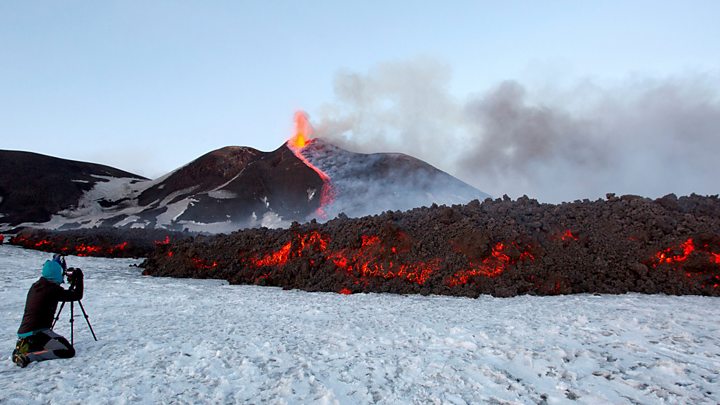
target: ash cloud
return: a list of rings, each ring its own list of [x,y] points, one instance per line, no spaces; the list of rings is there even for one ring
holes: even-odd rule
[[[358,152],[403,152],[424,160],[495,196],[506,194],[515,197],[525,194],[551,203],[585,198],[598,198],[609,192],[657,197],[668,193],[685,194],[718,194],[717,161],[720,154],[720,81],[717,75],[697,75],[660,79],[631,79],[615,85],[603,86],[590,81],[579,82],[571,87],[548,86],[538,89],[513,81],[502,82],[490,89],[459,100],[449,91],[451,75],[448,67],[430,59],[380,65],[365,74],[342,72],[335,79],[336,102],[321,107],[316,134],[346,149]]]

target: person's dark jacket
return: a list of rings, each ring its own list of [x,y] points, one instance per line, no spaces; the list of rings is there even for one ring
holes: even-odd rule
[[[83,295],[83,277],[78,277],[75,283],[75,288],[71,290],[67,290],[63,288],[58,284],[41,277],[38,281],[33,284],[28,292],[24,314],[22,322],[18,332],[20,334],[51,328],[58,302],[62,301],[66,302],[82,300]]]

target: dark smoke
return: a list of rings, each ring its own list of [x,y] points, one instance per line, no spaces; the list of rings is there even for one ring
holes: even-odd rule
[[[434,61],[424,60],[381,65],[366,74],[339,73],[335,82],[336,102],[321,109],[317,134],[351,150],[362,152],[402,152],[421,158],[495,196],[506,194],[516,197],[525,194],[550,202],[602,197],[609,192],[657,197],[667,194],[717,194],[719,188],[715,173],[720,149],[720,75],[689,75],[679,78],[628,80],[615,86],[602,86],[589,81],[580,82],[570,89],[547,86],[539,91],[514,81],[505,81],[491,89],[459,101],[449,91],[450,76],[448,67]]]

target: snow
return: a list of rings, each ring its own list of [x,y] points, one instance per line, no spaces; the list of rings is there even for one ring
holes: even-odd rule
[[[259,221],[257,215],[254,211],[249,219],[249,227],[264,227],[272,229],[284,228],[288,228],[291,224],[291,222],[283,219],[281,216],[273,211],[268,211],[263,214],[261,219]]]
[[[84,268],[87,289],[83,302],[100,341],[94,342],[81,316],[75,324],[76,358],[32,364],[24,370],[9,362],[28,287],[36,280],[42,262],[51,255],[4,245],[0,247],[0,343],[7,353],[0,365],[0,404],[50,403],[387,403],[617,403],[718,403],[720,399],[720,298],[688,296],[683,297],[638,295],[604,296],[589,295],[474,299],[432,296],[314,293],[253,286],[231,286],[222,281],[142,277],[133,259],[68,258],[69,265]],[[56,332],[69,336],[68,315],[64,310]]]
[[[227,220],[222,222],[204,223],[193,221],[183,220],[176,223],[182,227],[182,228],[192,232],[205,232],[214,234],[223,233],[229,233],[238,229],[238,225],[234,223],[230,220]]]
[[[219,199],[233,199],[238,197],[237,194],[228,190],[214,190],[207,193],[207,194],[210,198]]]
[[[161,206],[165,206],[167,208],[165,212],[157,216],[157,227],[167,227],[171,225],[176,222],[177,218],[181,216],[189,207],[193,202],[197,202],[197,200],[191,197],[190,198],[186,198],[176,202],[168,204],[161,204]]]

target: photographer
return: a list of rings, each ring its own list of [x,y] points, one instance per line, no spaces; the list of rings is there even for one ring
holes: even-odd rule
[[[64,257],[55,254],[52,260],[47,260],[43,265],[41,277],[31,287],[28,293],[23,319],[18,332],[18,340],[12,357],[15,364],[21,367],[26,367],[30,362],[73,357],[76,352],[67,339],[52,331],[53,318],[59,301],[69,302],[82,300],[83,294],[83,272],[79,269],[67,269]],[[68,275],[69,289],[62,288],[65,273]]]

